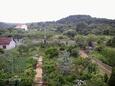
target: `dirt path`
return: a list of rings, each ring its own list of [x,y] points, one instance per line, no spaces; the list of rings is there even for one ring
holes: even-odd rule
[[[101,72],[102,71],[104,73],[106,73],[110,78],[112,71],[112,67],[106,64],[105,64],[101,61],[95,58],[91,58],[92,61],[93,62],[97,64],[99,67]],[[89,56],[86,54],[84,50],[80,50],[79,53],[81,57],[85,58],[89,58],[91,57],[87,57]]]
[[[34,86],[43,86],[43,81],[42,77],[43,78],[42,76],[43,72],[42,67],[42,56],[40,56],[37,61],[36,68],[35,70],[36,74],[34,80]]]
[[[80,50],[79,53],[82,58],[87,58],[89,56],[83,51],[85,50]]]

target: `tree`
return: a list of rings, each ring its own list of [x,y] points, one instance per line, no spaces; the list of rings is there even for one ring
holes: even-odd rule
[[[75,36],[75,38],[76,42],[80,48],[82,48],[86,46],[87,45],[87,41],[86,38],[87,40],[86,36],[80,35],[79,35]]]
[[[105,35],[109,35],[110,34],[110,30],[108,29],[106,30],[104,30],[103,33]]]
[[[78,49],[76,48],[72,49],[71,48],[70,55],[74,57],[78,57],[79,55]]]
[[[64,30],[63,26],[58,26],[57,28],[57,32],[63,33]]]
[[[45,51],[45,55],[46,54],[48,58],[53,58],[57,56],[58,56],[58,50],[57,49],[52,47],[53,48],[49,48]]]
[[[115,67],[112,68],[112,73],[108,83],[109,85],[110,86],[115,86]]]
[[[71,29],[69,30],[64,32],[64,34],[70,37],[74,37],[76,34],[77,33],[73,30]]]
[[[113,67],[115,66],[115,49],[114,48],[106,47],[105,48],[104,47],[100,53],[104,56],[103,62]]]
[[[108,41],[106,45],[108,46],[115,47],[115,35],[113,38]]]
[[[82,23],[78,23],[76,27],[76,31],[80,33],[85,35],[88,34],[88,30],[87,27],[88,29],[88,24],[84,22],[80,22]]]
[[[64,74],[68,74],[69,73],[71,68],[70,69],[71,64],[72,66],[70,58],[70,53],[65,50],[63,52],[62,50],[59,54],[58,63],[60,71]]]

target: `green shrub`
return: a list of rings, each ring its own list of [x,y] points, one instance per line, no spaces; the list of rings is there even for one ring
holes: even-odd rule
[[[70,55],[74,57],[77,57],[79,54],[79,52],[77,48],[73,48],[75,49],[72,49]]]
[[[108,40],[107,44],[106,45],[108,46],[115,47],[115,37],[111,38],[113,39]]]
[[[107,62],[108,65],[115,66],[115,49],[113,48],[104,48],[102,52],[101,53],[105,58]]]
[[[56,48],[50,47],[52,48],[48,48],[45,52],[46,56],[49,58],[53,58],[58,56],[58,50]]]
[[[0,53],[3,54],[4,54],[4,51],[1,47],[0,49]]]
[[[110,86],[115,86],[115,67],[113,67],[112,72],[112,74],[110,78],[108,83],[109,85]]]

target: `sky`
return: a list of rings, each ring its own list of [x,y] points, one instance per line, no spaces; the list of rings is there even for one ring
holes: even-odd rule
[[[72,15],[85,15],[83,14],[94,16],[92,17],[106,18],[111,19],[115,19],[115,9],[114,11],[115,5],[115,0],[0,0],[0,22],[18,23],[34,22],[47,21],[55,21],[67,16]]]

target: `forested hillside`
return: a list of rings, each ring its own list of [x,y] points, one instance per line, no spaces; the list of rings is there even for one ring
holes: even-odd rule
[[[73,16],[69,16],[65,18],[63,18],[57,21],[53,22],[45,22],[33,23],[27,24],[31,27],[29,28],[34,28],[41,29],[46,28],[52,30],[52,29],[57,31],[59,32],[63,32],[71,29],[77,32],[78,33],[86,35],[90,33],[96,34],[113,35],[115,34],[115,20],[106,19],[102,18],[98,18],[92,17],[88,15],[71,15]]]
[[[13,28],[15,27],[15,24],[11,23],[8,23],[0,22],[0,29],[4,29]]]
[[[98,18],[94,18],[88,15],[74,15],[56,21],[50,22],[40,22],[26,23],[28,30],[26,30],[19,28],[13,28],[18,24],[0,23],[0,36],[3,37],[12,37],[16,44],[15,48],[10,50],[6,50],[4,47],[5,43],[3,45],[3,40],[1,40],[1,44],[0,53],[0,86],[38,86],[35,84],[41,84],[45,86],[115,86],[115,31],[115,20],[106,19]],[[37,58],[39,58],[42,57],[43,61],[43,63]]]
[[[98,18],[92,17],[88,15],[73,15],[66,17],[56,21],[44,22],[40,22],[26,23],[28,26],[28,28],[33,29],[44,30],[44,28],[50,31],[54,31],[64,33],[65,31],[67,32],[68,30],[72,30],[77,33],[86,35],[90,33],[98,35],[114,35],[115,33],[115,20],[108,19],[102,18]],[[14,28],[17,24],[11,23],[13,24],[9,23],[2,23],[1,21],[0,25],[0,29]]]

